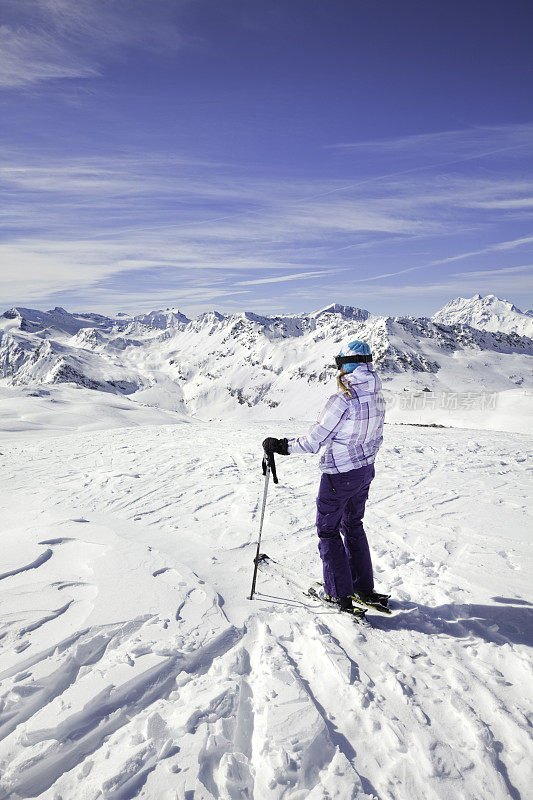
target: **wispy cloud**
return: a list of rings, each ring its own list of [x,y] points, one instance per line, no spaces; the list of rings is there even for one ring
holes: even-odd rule
[[[361,167],[367,161],[373,164],[378,156],[383,170],[361,178],[357,181],[335,187],[323,194],[332,194],[413,176],[441,172],[470,162],[489,161],[497,157],[509,160],[520,159],[533,153],[533,123],[493,126],[483,126],[385,139],[341,143],[329,145],[328,149],[336,151],[345,158],[350,157]],[[386,169],[389,164],[395,167],[392,171]]]
[[[514,276],[508,274],[497,276],[491,275],[483,276],[477,275],[471,278],[444,280],[420,284],[408,284],[392,286],[385,285],[361,290],[360,296],[363,301],[367,301],[384,298],[413,298],[417,297],[434,298],[437,303],[439,298],[453,298],[459,296],[471,296],[477,293],[486,294],[495,294],[505,299],[515,296],[521,293],[530,293],[533,289],[533,276],[518,274]]]
[[[21,88],[40,82],[56,79],[79,78],[90,78],[98,75],[98,69],[87,62],[54,36],[44,31],[36,32],[24,29],[18,30],[3,25],[0,29],[0,88]]]
[[[533,265],[531,264],[508,267],[477,270],[454,273],[454,277],[465,278],[472,278],[477,279],[483,277],[489,277],[493,280],[510,275],[521,273],[533,273]]]
[[[497,252],[501,258],[501,269],[516,267],[510,262],[516,249],[526,249],[533,244],[531,228],[524,230],[522,199],[531,196],[532,182],[511,171],[468,176],[451,173],[397,177],[351,188],[323,179],[298,179],[288,175],[264,175],[258,170],[178,154],[125,152],[80,158],[27,154],[21,146],[0,152],[0,223],[2,227],[0,291],[9,302],[32,302],[66,292],[93,298],[124,298],[136,292],[137,282],[142,280],[157,294],[164,283],[179,300],[179,292],[208,292],[210,298],[230,302],[231,292],[248,291],[264,298],[275,296],[275,286],[283,284],[309,288],[320,301],[336,272],[335,286],[345,296],[403,296],[399,285],[409,273],[417,273],[421,284],[442,275],[454,263],[465,262],[473,271],[487,269],[486,260]],[[509,204],[502,216],[501,202]]]
[[[157,0],[138,0],[134,3],[127,0],[23,0],[1,0],[0,7],[3,23],[0,27],[0,89],[18,89],[53,80],[79,78],[94,78],[100,74],[103,64],[118,57],[123,48],[133,44],[144,49],[156,51],[182,46],[183,42],[174,20],[168,18],[168,4]]]
[[[429,268],[447,264],[462,260],[469,259],[476,256],[483,255],[498,251],[510,250],[523,245],[527,245],[533,242],[533,237],[524,237],[520,239],[501,242],[493,244],[487,247],[477,250],[465,252],[439,259],[435,259],[426,263],[408,267],[400,270],[384,273],[374,276],[369,280],[377,280],[394,277],[406,274],[410,272],[429,269]]]
[[[404,313],[413,313],[419,299],[423,300],[426,314],[430,313],[427,307],[428,301],[433,305],[435,310],[449,300],[458,296],[468,297],[477,294],[495,294],[504,299],[509,299],[525,293],[530,294],[533,290],[533,274],[530,269],[519,269],[515,271],[511,267],[508,271],[490,270],[450,276],[443,279],[417,283],[391,284],[358,284],[354,287],[350,281],[337,283],[331,299],[340,296],[351,298],[351,304],[377,312],[376,306],[380,306],[383,313],[391,314],[391,307],[400,305],[407,309]],[[314,308],[317,303],[316,292],[300,290],[296,292],[287,292],[283,299],[288,307],[293,306],[296,301],[303,309]]]

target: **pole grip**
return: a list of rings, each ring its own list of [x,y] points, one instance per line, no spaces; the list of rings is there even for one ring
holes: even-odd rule
[[[269,469],[272,475],[273,481],[276,484],[278,484],[277,474],[275,461],[273,453],[267,453],[265,450],[262,461],[262,469],[263,475],[267,475],[267,469]]]
[[[278,484],[278,481],[276,468],[274,456],[274,453],[269,453],[268,458],[269,464],[272,475],[273,481],[274,484]]]

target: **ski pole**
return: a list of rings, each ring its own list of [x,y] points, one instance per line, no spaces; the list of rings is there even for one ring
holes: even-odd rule
[[[274,458],[273,454],[264,454],[262,465],[263,473],[265,476],[264,490],[260,520],[259,533],[256,554],[254,561],[254,569],[250,596],[248,598],[252,601],[255,591],[258,565],[259,561],[261,539],[266,503],[270,473],[272,473],[274,483],[278,483]]]

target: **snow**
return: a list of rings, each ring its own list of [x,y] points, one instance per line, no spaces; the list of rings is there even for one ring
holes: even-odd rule
[[[460,297],[450,302],[432,316],[433,321],[448,324],[464,324],[487,331],[499,331],[516,334],[533,338],[533,311],[529,310],[524,312],[508,301],[500,299],[494,295],[481,296],[479,293],[470,298],[464,298]]]
[[[0,441],[2,548],[0,571],[0,800],[36,797],[46,800],[349,800],[519,800],[526,797],[531,780],[533,606],[530,593],[532,408],[531,315],[495,297],[453,301],[433,318],[391,318],[334,303],[315,313],[272,317],[246,312],[226,316],[213,310],[191,321],[174,307],[130,317],[13,308],[0,317]],[[365,518],[379,589],[392,593],[392,617],[368,611],[369,625],[357,623],[305,597],[302,591],[320,576],[314,505],[319,475],[316,456],[278,458],[279,485],[269,488],[262,547],[278,563],[260,569],[255,600],[248,600],[264,484],[260,466],[260,444],[265,436],[300,436],[334,388],[333,354],[353,338],[369,340],[385,387],[387,423]]]
[[[392,617],[368,613],[372,626],[362,626],[305,598],[296,585],[321,574],[313,520],[318,463],[314,457],[279,457],[280,484],[269,489],[262,548],[286,567],[285,575],[260,571],[255,601],[248,600],[263,486],[258,450],[265,435],[297,435],[305,430],[305,421],[225,420],[214,424],[138,404],[128,398],[59,384],[32,398],[27,387],[4,387],[1,445],[3,549],[0,571],[0,798],[95,798],[310,800],[525,799],[531,780],[531,679],[533,638],[529,530],[532,437],[516,433],[387,425],[365,518],[379,587],[393,592]]]
[[[361,322],[365,321],[371,316],[367,310],[352,307],[336,303],[334,303],[323,308],[311,315],[312,317],[317,318],[325,314],[339,314],[346,318]]]
[[[34,333],[45,331],[51,327],[54,331],[71,335],[84,328],[96,328],[107,327],[113,324],[114,320],[94,313],[72,314],[60,306],[46,312],[22,307],[15,307],[3,313],[0,319],[0,329],[6,330],[16,328]]]
[[[370,343],[396,422],[416,422],[421,392],[432,393],[431,404],[426,396],[422,422],[486,428],[488,416],[478,413],[481,405],[491,411],[489,427],[526,432],[530,429],[533,339],[515,333],[481,330],[461,322],[446,324],[422,318],[396,318],[372,315],[365,310],[334,304],[312,314],[269,317],[246,312],[226,316],[212,311],[190,321],[174,308],[130,318],[86,323],[90,315],[32,311],[24,308],[0,318],[0,385],[5,387],[73,385],[125,397],[141,405],[202,418],[283,419],[302,416],[302,394],[306,397],[306,415],[315,416],[329,394],[328,384],[334,375],[333,356],[347,342],[357,338]],[[516,413],[510,418],[506,411],[511,395]],[[36,325],[43,316],[47,325]]]
[[[519,389],[482,394],[472,392],[436,392],[386,393],[387,407],[387,419],[389,423],[436,426],[529,433],[533,430],[533,392]]]
[[[149,327],[153,327],[164,330],[170,327],[173,327],[179,324],[186,324],[191,321],[178,309],[172,309],[168,308],[163,311],[155,311],[145,314],[136,315],[133,319]]]
[[[110,396],[106,393],[94,391],[74,385],[63,385],[46,387],[37,385],[30,387],[0,387],[0,442],[21,441],[36,436],[60,436],[68,432],[97,430],[157,424],[186,424],[190,421],[182,414],[169,412],[161,408],[147,407],[124,396]]]

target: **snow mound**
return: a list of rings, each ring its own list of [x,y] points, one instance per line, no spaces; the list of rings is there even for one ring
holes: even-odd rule
[[[74,385],[44,386],[34,386],[0,387],[0,438],[3,442],[54,437],[65,435],[74,432],[92,431],[153,425],[188,423],[189,419],[177,408],[170,408],[162,401],[159,408],[133,401],[129,398],[91,390]]]

